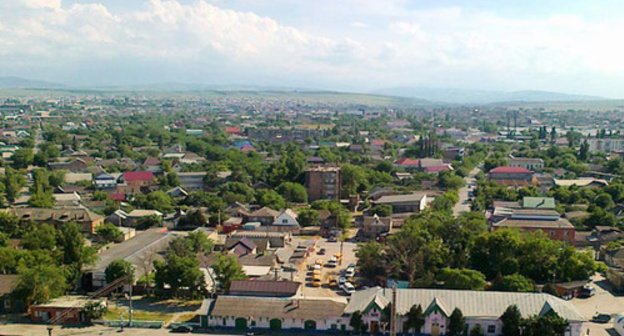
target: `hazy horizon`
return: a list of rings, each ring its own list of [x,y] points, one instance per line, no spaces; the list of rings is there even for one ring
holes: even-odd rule
[[[624,11],[624,4],[613,1],[600,1],[589,4],[566,1],[526,1],[517,5],[484,0],[470,1],[443,0],[434,2],[391,0],[386,1],[362,0],[305,2],[284,0],[267,1],[255,0],[136,0],[8,0],[0,4],[0,75],[61,83],[71,86],[120,86],[165,83],[184,83],[201,85],[286,87],[353,92],[366,92],[399,87],[444,88],[508,91],[538,90],[616,98],[624,97],[624,48],[616,43],[624,28],[624,22],[617,21]]]

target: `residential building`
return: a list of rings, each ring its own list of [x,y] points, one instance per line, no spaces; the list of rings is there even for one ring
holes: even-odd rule
[[[399,213],[412,212],[417,213],[425,209],[428,203],[427,192],[414,192],[410,194],[398,195],[386,195],[382,196],[378,199],[373,202],[376,205],[389,205],[393,208],[393,213]]]
[[[112,189],[116,188],[117,184],[117,178],[114,176],[104,172],[101,173],[95,176],[94,181],[93,181],[96,189]]]
[[[544,161],[540,158],[517,157],[511,156],[508,161],[509,167],[521,167],[532,171],[539,170],[543,169],[544,165]]]
[[[305,184],[310,202],[321,199],[340,199],[340,188],[341,184],[340,171],[340,167],[318,166],[306,170],[305,175]]]
[[[32,321],[42,323],[48,323],[53,321],[55,324],[76,325],[87,324],[91,322],[88,314],[85,314],[84,309],[87,305],[98,303],[104,307],[107,305],[106,299],[89,299],[88,297],[78,296],[64,296],[62,297],[56,298],[47,303],[34,305],[29,308],[29,314]]]
[[[565,218],[560,217],[559,213],[553,210],[515,210],[511,216],[493,224],[491,229],[495,230],[503,228],[517,229],[525,231],[542,231],[552,239],[564,241],[574,245],[575,237],[575,230],[573,225]]]
[[[204,179],[207,173],[205,172],[181,172],[177,174],[180,182],[180,186],[188,191],[204,190]]]
[[[153,185],[154,181],[155,181],[153,173],[149,171],[133,171],[131,172],[124,172],[120,178],[122,185],[118,185],[118,188],[123,192],[127,194],[137,194],[142,192],[142,190],[146,189]]]
[[[527,209],[544,209],[555,210],[555,199],[552,197],[523,197],[522,202],[522,208]]]
[[[246,218],[245,222],[260,222],[261,224],[266,226],[271,225],[274,223],[280,213],[279,212],[268,207],[263,207],[259,209],[250,213]]]
[[[257,329],[265,329],[277,332],[284,330],[333,331],[347,330],[348,321],[341,317],[347,304],[330,299],[286,298],[220,295],[216,300],[206,300],[202,306],[201,327],[233,328],[242,331],[246,331],[249,327]]]
[[[273,223],[274,226],[299,228],[299,224],[297,220],[298,216],[296,212],[291,209],[283,209],[278,215]]]
[[[13,274],[0,274],[0,314],[12,313],[21,311],[22,309],[20,302],[13,296],[13,292],[16,287],[17,283],[19,279],[19,275]]]
[[[4,210],[14,215],[24,222],[47,223],[59,227],[66,223],[73,222],[77,223],[80,227],[82,233],[90,235],[94,234],[97,227],[104,222],[104,217],[89,210],[89,209],[82,207],[61,207],[52,209],[44,208],[32,208],[27,207],[23,208],[12,208]]]
[[[522,167],[501,166],[491,169],[488,174],[488,178],[492,181],[498,184],[505,186],[519,188],[528,186],[533,185],[537,183],[534,176],[534,172]]]
[[[453,310],[457,308],[461,310],[465,318],[467,333],[479,324],[486,335],[502,335],[502,323],[500,318],[509,306],[516,305],[519,309],[523,317],[540,316],[553,312],[570,322],[566,335],[575,336],[584,336],[583,323],[585,319],[571,303],[551,295],[542,293],[525,293],[482,291],[432,289],[396,289],[396,304],[398,316],[396,326],[398,333],[408,332],[404,328],[407,319],[406,315],[412,307],[420,305],[424,313],[425,322],[422,328],[417,332],[421,335],[445,335],[449,324],[449,318]],[[369,333],[377,333],[381,331],[383,311],[392,302],[393,290],[375,287],[354,293],[344,311],[344,320],[349,321],[350,315],[357,311],[361,312]]]
[[[624,150],[624,139],[620,138],[589,138],[588,141],[589,147],[589,151],[593,153],[600,152],[618,152]]]
[[[361,229],[359,232],[362,237],[369,239],[373,239],[377,237],[380,233],[390,232],[392,227],[393,221],[391,217],[380,217],[376,214],[372,216],[364,216]]]

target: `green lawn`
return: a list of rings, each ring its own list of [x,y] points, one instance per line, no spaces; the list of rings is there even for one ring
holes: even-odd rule
[[[133,320],[142,321],[158,321],[167,322],[173,318],[173,314],[165,312],[152,311],[133,310]],[[104,320],[119,320],[120,311],[124,320],[128,320],[128,309],[124,307],[109,307],[108,311],[103,317]]]

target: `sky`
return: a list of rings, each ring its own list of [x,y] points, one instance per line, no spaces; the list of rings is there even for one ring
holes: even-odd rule
[[[421,87],[496,90],[543,90],[624,98],[624,2],[612,0],[579,1],[531,0],[518,1],[469,0],[178,0],[0,0],[0,76],[13,76],[64,83],[73,86],[138,85],[160,83],[190,83],[223,86],[269,86],[367,92],[391,87]]]

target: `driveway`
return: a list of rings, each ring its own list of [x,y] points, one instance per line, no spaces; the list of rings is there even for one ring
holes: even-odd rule
[[[477,166],[470,172],[468,176],[464,177],[465,185],[458,190],[458,201],[454,208],[453,214],[456,218],[461,212],[468,212],[470,211],[469,190],[470,185],[475,185],[476,183],[475,176],[482,170]]]
[[[596,294],[589,298],[575,298],[570,301],[582,315],[589,321],[597,313],[613,315],[624,312],[624,296],[616,296],[610,292],[610,284],[599,274],[592,276],[592,285],[596,290]],[[600,324],[589,322],[585,324],[584,328],[590,331],[589,335],[592,336],[596,335],[601,336],[606,336],[617,335],[612,329],[613,318],[608,324]]]

